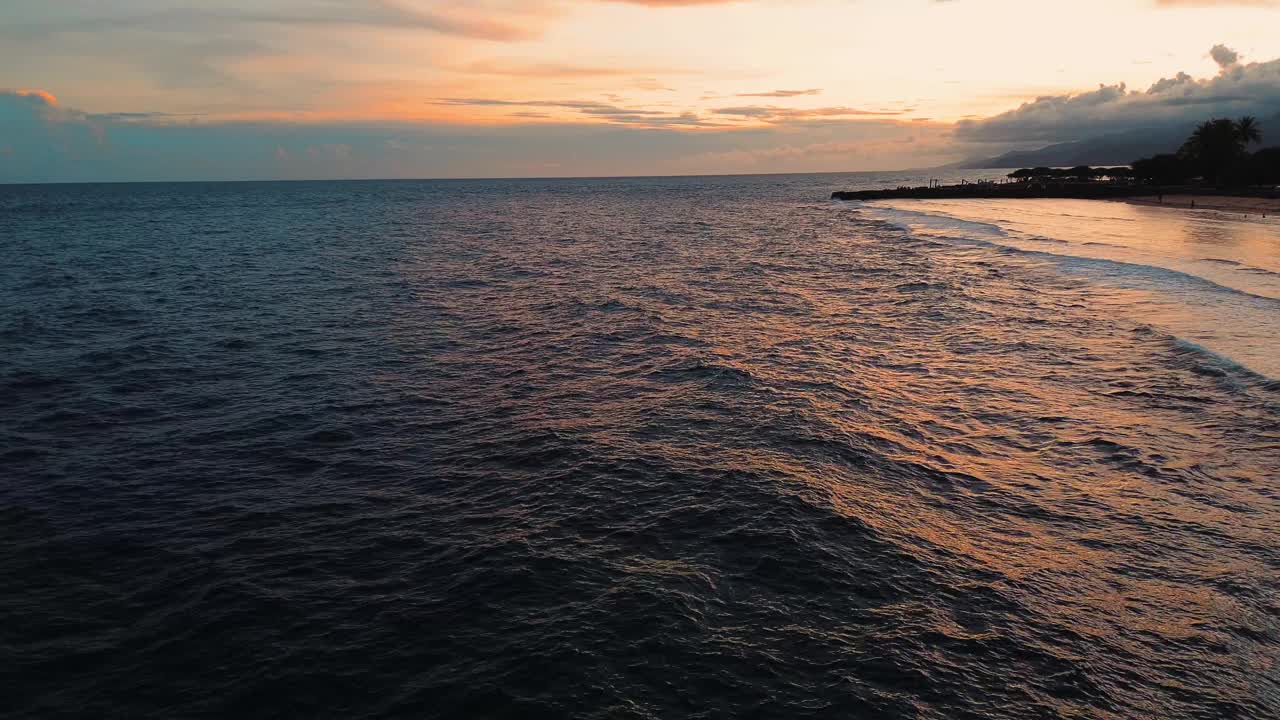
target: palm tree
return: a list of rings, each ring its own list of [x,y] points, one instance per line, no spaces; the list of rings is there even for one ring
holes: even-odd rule
[[[1220,185],[1229,180],[1241,180],[1257,172],[1250,169],[1258,167],[1258,163],[1250,160],[1248,146],[1262,141],[1261,126],[1254,116],[1245,116],[1233,121],[1226,118],[1217,118],[1200,123],[1175,155],[1162,155],[1133,162],[1133,170],[1136,177],[1161,183],[1184,180],[1197,175]]]
[[[1260,143],[1262,139],[1262,135],[1257,119],[1252,116],[1245,116],[1236,121],[1236,126],[1237,134],[1242,144],[1246,146],[1252,143]]]
[[[1220,185],[1225,179],[1226,172],[1244,155],[1247,142],[1246,137],[1260,137],[1260,131],[1254,118],[1243,118],[1238,122],[1223,118],[1217,118],[1200,124],[1179,151],[1179,155],[1189,162],[1207,179],[1212,179]]]

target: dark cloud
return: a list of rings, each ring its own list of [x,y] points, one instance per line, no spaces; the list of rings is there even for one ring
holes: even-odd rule
[[[43,7],[28,9],[26,21],[5,23],[25,34],[50,32],[158,29],[168,31],[199,32],[230,24],[245,25],[370,27],[428,31],[494,41],[519,41],[541,36],[547,22],[563,14],[563,4],[554,0],[469,0],[463,4],[446,0],[422,0],[412,3],[389,0],[300,0],[272,5],[256,0],[222,0],[212,3],[201,0],[114,0],[110,3],[47,3]],[[660,8],[731,4],[742,0],[592,0]]]
[[[518,13],[514,4],[496,2],[408,4],[383,0],[302,0],[284,5],[269,6],[264,3],[235,0],[213,3],[181,1],[160,4],[149,0],[119,0],[109,5],[87,4],[49,5],[33,18],[10,24],[25,33],[47,33],[72,31],[141,30],[145,29],[185,32],[205,31],[225,25],[244,25],[372,27],[430,31],[489,40],[512,41],[528,39],[541,33],[541,24],[529,20],[554,16],[553,5],[544,2],[527,3],[528,9]]]
[[[113,113],[98,113],[86,115],[87,119],[94,122],[144,122],[177,121],[184,119],[191,119],[203,117],[198,114],[179,114],[159,112],[115,112]]]
[[[53,95],[42,91],[0,90],[0,144],[5,150],[0,156],[0,181],[9,181],[26,176],[46,174],[63,179],[80,179],[86,177],[86,171],[102,153],[104,142],[103,127],[82,113],[61,107]]]
[[[1182,125],[1214,115],[1252,115],[1268,117],[1280,111],[1280,60],[1240,65],[1237,54],[1222,46],[1213,49],[1222,69],[1219,75],[1206,79],[1196,79],[1185,73],[1160,80],[1144,91],[1131,91],[1123,84],[1101,86],[1093,92],[1040,97],[1013,110],[990,118],[961,121],[957,127],[957,139],[977,142],[1004,143],[1069,141],[1117,132]]]
[[[1239,53],[1223,44],[1219,44],[1210,49],[1210,57],[1224,70],[1238,64],[1240,57]]]
[[[868,169],[937,165],[977,153],[977,144],[1045,144],[1131,130],[1178,126],[1216,115],[1254,114],[1266,119],[1280,112],[1280,61],[1243,64],[1224,47],[1219,75],[1201,80],[1182,72],[1141,90],[1108,84],[1089,92],[1039,98],[991,118],[970,118],[954,126],[900,117],[907,109],[843,107],[792,108],[765,104],[728,105],[701,114],[651,105],[633,105],[621,97],[537,100],[455,97],[430,101],[442,105],[489,109],[519,123],[504,125],[475,125],[434,122],[219,122],[200,117],[138,111],[88,114],[62,106],[52,95],[36,91],[0,91],[0,182],[48,181],[374,177],[422,177],[641,174]]]
[[[193,121],[143,113],[89,115],[61,107],[51,95],[0,90],[0,182],[184,180],[564,176],[863,170],[928,166],[960,159],[943,126],[878,119],[839,118],[783,126],[745,127],[713,122],[692,113],[662,114],[582,100],[530,103],[502,100],[455,98],[451,103],[476,104],[511,110],[529,122],[506,125],[475,125],[415,122],[235,122]],[[581,121],[556,120],[545,109],[580,111]]]

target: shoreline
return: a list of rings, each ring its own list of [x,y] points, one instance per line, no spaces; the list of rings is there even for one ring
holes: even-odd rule
[[[1217,189],[1192,186],[1139,186],[1103,183],[1075,182],[1051,183],[1017,182],[987,182],[961,185],[933,185],[926,187],[901,187],[889,189],[832,192],[831,199],[842,201],[861,201],[907,199],[1073,199],[1113,201],[1149,207],[1167,207],[1173,209],[1200,209],[1249,215],[1280,216],[1280,194],[1272,188],[1251,188]]]
[[[1116,201],[1138,206],[1175,209],[1180,210],[1208,210],[1266,217],[1280,217],[1280,199],[1251,196],[1213,195],[1190,193],[1164,195],[1163,201],[1155,197],[1147,196],[1139,196],[1115,199]]]

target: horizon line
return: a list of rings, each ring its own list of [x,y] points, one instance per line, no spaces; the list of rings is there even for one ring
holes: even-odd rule
[[[900,173],[950,171],[957,169],[944,166],[935,167],[854,171],[819,171],[740,173],[700,173],[678,174],[528,176],[469,176],[447,177],[401,177],[303,178],[179,179],[157,180],[57,180],[22,182],[0,181],[0,187],[62,185],[183,184],[252,183],[354,182],[459,182],[492,181],[609,180],[689,178],[771,177],[831,175],[863,175],[881,173]],[[976,172],[1015,169],[1011,168],[967,168]]]

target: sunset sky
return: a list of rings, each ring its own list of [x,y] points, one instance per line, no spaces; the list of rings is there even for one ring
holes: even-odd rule
[[[1068,3],[1013,0],[442,0],[114,0],[110,2],[0,0],[0,92],[0,180],[609,175],[858,170],[924,166],[1220,112],[1275,115],[1280,108],[1280,3],[1153,0],[1078,0]]]

